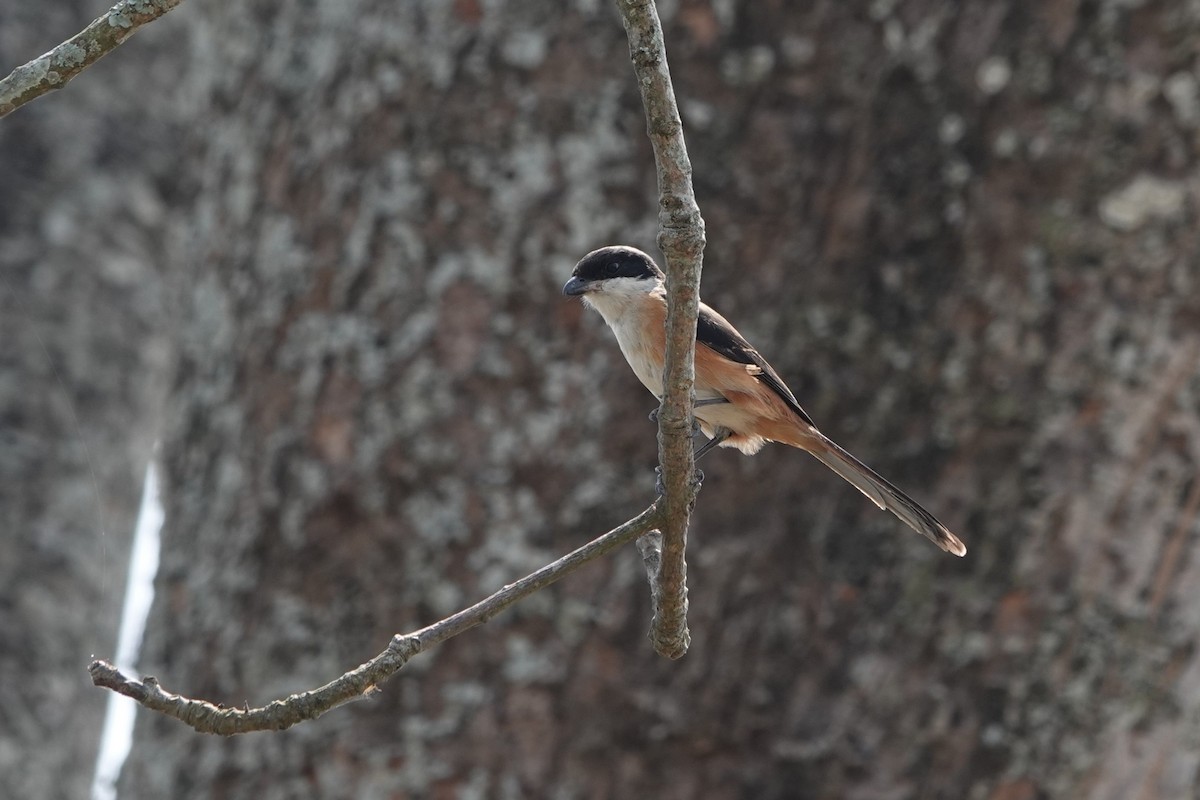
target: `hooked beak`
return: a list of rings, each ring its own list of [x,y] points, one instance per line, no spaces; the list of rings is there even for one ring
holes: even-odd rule
[[[591,283],[576,276],[572,276],[568,282],[563,287],[563,294],[569,296],[576,296],[581,295],[589,291],[591,287]]]

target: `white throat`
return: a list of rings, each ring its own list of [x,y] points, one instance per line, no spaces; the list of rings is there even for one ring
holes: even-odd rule
[[[620,277],[605,280],[601,289],[584,294],[582,298],[585,304],[599,312],[609,326],[619,333],[620,325],[626,321],[627,316],[646,300],[646,295],[665,294],[665,288],[662,280],[654,280]]]

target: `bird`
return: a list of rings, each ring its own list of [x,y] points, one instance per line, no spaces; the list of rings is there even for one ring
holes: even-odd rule
[[[807,451],[871,500],[945,551],[961,557],[967,552],[964,543],[922,506],[819,431],[777,372],[731,323],[704,302],[699,303],[694,364],[694,419],[709,441],[695,451],[696,459],[716,446],[734,448],[749,456],[758,452],[766,442],[777,442]],[[661,401],[664,390],[666,295],[664,273],[649,255],[633,246],[606,246],[588,253],[576,264],[562,294],[581,298],[584,304],[598,312],[615,335],[620,350],[640,382]]]

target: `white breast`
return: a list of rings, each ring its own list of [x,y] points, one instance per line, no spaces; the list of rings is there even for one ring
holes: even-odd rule
[[[663,390],[663,369],[665,302],[661,283],[655,284],[648,281],[625,278],[607,280],[603,290],[583,295],[584,302],[599,312],[615,335],[622,354],[640,381],[657,397],[661,398]]]

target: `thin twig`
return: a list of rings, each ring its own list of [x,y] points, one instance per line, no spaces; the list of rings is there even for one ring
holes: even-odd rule
[[[631,541],[659,524],[661,512],[656,504],[632,519],[552,563],[505,587],[483,600],[453,615],[413,633],[394,636],[386,649],[376,657],[319,688],[295,694],[256,708],[228,708],[164,691],[152,676],[138,681],[128,678],[108,662],[97,660],[88,666],[94,684],[134,699],[143,706],[180,720],[199,732],[226,735],[269,730],[283,730],[303,721],[314,719],[342,704],[367,696],[404,666],[413,656],[485,622],[523,598],[548,586],[588,563]]]
[[[669,72],[661,26],[653,0],[617,0],[630,44],[630,52],[647,119],[648,131],[656,161],[660,198],[660,232],[658,243],[666,258],[668,312],[667,316],[665,390],[659,414],[659,445],[665,491],[662,502],[664,511],[662,563],[658,574],[654,623],[650,635],[658,654],[675,659],[686,653],[690,640],[686,619],[687,599],[685,551],[688,522],[697,487],[691,441],[695,337],[702,256],[705,242],[704,225],[692,188],[691,169]]]
[[[20,106],[42,95],[61,88],[74,77],[121,44],[142,26],[160,17],[180,4],[183,0],[121,0],[108,11],[96,19],[78,34],[35,59],[17,68],[0,81],[0,117],[7,115]]]

